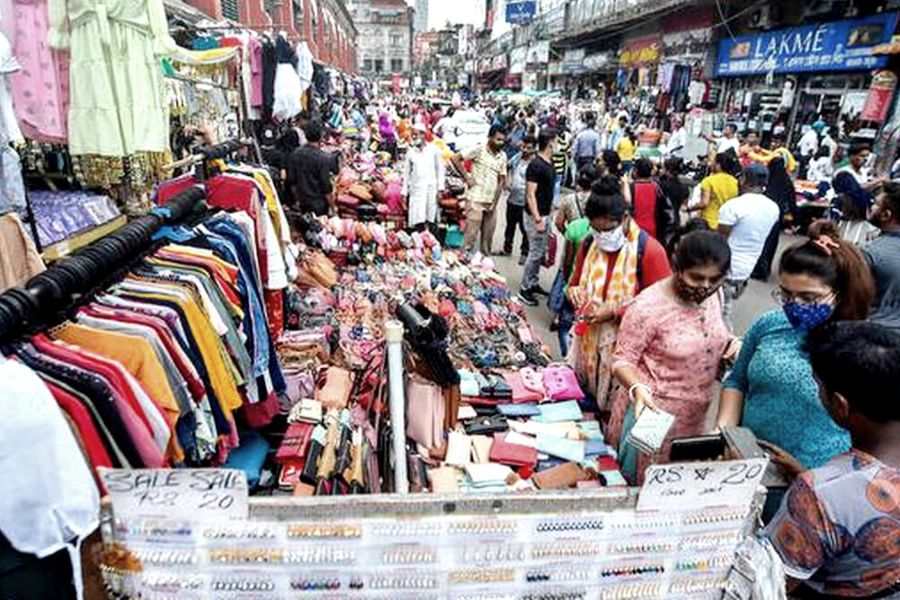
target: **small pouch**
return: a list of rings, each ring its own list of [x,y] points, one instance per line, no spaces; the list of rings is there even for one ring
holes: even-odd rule
[[[538,435],[538,450],[543,453],[570,461],[579,463],[583,461],[585,456],[585,442],[544,435]]]
[[[505,434],[495,434],[491,448],[490,457],[490,461],[517,467],[526,466],[532,466],[536,465],[538,457],[537,449],[527,446],[507,443]]]
[[[295,490],[296,486],[300,484],[300,478],[304,463],[304,462],[297,463],[299,464],[289,463],[284,465],[280,471],[278,480],[279,488],[285,491],[290,491]]]
[[[479,384],[473,372],[465,369],[460,369],[458,372],[460,379],[460,392],[462,396],[470,397],[471,396],[479,396],[480,390]]]
[[[306,423],[317,424],[321,422],[323,413],[323,409],[322,404],[318,401],[310,398],[306,398],[293,406],[288,417],[288,423]]]
[[[482,487],[494,484],[506,484],[513,472],[508,466],[495,463],[479,464],[472,463],[465,466],[465,471],[472,483],[476,487]]]
[[[447,450],[444,462],[449,465],[455,465],[462,466],[470,463],[471,449],[471,440],[467,434],[456,431],[450,431],[449,436]]]
[[[486,377],[487,385],[482,387],[481,394],[484,397],[499,399],[507,399],[511,400],[513,397],[513,390],[502,377],[494,374],[488,374]]]
[[[466,420],[476,418],[479,416],[475,408],[470,405],[464,404],[458,407],[457,416],[457,420]]]
[[[502,415],[495,415],[488,417],[480,417],[465,424],[465,429],[468,434],[490,434],[507,431],[509,428],[506,417]]]
[[[565,489],[573,487],[580,481],[585,481],[590,480],[589,474],[577,464],[573,462],[569,462],[540,472],[533,475],[532,480],[536,487],[543,490],[556,489]]]
[[[456,492],[459,490],[458,485],[458,479],[459,471],[453,467],[441,467],[428,470],[428,477],[431,487],[432,493],[439,493]]]
[[[539,406],[540,415],[534,419],[544,423],[556,423],[570,421],[580,421],[582,417],[581,409],[576,401],[572,400],[556,403],[546,403]]]
[[[613,450],[607,445],[603,439],[590,439],[585,442],[585,457],[613,457]]]
[[[291,424],[287,430],[276,454],[275,460],[283,465],[290,464],[301,464],[305,459],[311,439],[314,428],[313,424],[302,422]]]
[[[543,381],[544,387],[550,400],[558,401],[563,400],[582,400],[584,397],[584,393],[579,384],[576,376],[573,370],[567,365],[552,365],[545,368],[543,372]]]
[[[490,462],[490,454],[493,443],[493,439],[489,436],[485,435],[472,435],[470,437],[472,449],[472,462],[483,464]]]
[[[541,409],[535,404],[501,404],[496,407],[501,414],[508,417],[533,417],[541,414]]]
[[[352,373],[345,369],[333,366],[327,368],[322,382],[316,393],[316,398],[321,402],[323,407],[327,410],[334,409],[341,410],[347,407],[353,383]]]

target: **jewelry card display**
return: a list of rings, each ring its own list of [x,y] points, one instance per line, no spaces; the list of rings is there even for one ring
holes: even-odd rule
[[[353,510],[334,510],[331,518],[285,521],[180,522],[148,519],[117,520],[106,524],[103,575],[111,598],[154,600],[177,598],[183,600],[303,599],[454,600],[538,600],[684,598],[721,598],[734,560],[736,547],[748,531],[753,517],[744,507],[670,513],[642,513],[630,508],[508,514],[458,514],[446,503],[445,514],[397,515],[387,512],[356,517]]]

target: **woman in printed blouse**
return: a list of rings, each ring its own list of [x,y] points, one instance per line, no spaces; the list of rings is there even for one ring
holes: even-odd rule
[[[745,337],[742,350],[729,377],[724,382],[717,422],[718,427],[741,425],[752,430],[757,437],[780,447],[807,469],[821,467],[833,457],[850,449],[850,436],[831,419],[822,404],[804,343],[809,331],[832,321],[865,320],[873,303],[875,288],[871,273],[858,249],[853,245],[841,239],[834,224],[822,221],[810,227],[811,240],[786,250],[781,259],[779,276],[780,284],[772,294],[783,308],[764,314],[753,324]]]
[[[612,415],[607,431],[607,442],[618,446],[623,475],[632,483],[641,484],[645,468],[653,462],[667,462],[671,439],[702,434],[721,360],[735,356],[739,345],[722,319],[719,289],[723,284],[730,265],[731,253],[724,237],[710,231],[695,231],[682,238],[676,246],[673,261],[674,274],[643,291],[626,311],[618,335],[612,363],[613,373],[620,385],[613,400]],[[631,445],[624,442],[637,417],[646,409],[661,410],[673,415],[675,420],[659,452],[654,456],[639,454]]]

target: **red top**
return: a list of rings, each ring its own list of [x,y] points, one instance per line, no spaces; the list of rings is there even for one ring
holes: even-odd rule
[[[658,196],[658,187],[656,183],[651,181],[641,181],[633,183],[633,202],[634,218],[639,227],[645,231],[654,239],[658,238],[657,231],[656,216]]]
[[[660,243],[652,237],[648,237],[645,245],[641,262],[638,267],[638,287],[636,293],[671,275],[671,270],[666,252]],[[575,286],[579,284],[585,261],[590,244],[582,243],[579,248],[574,270],[569,282],[569,286]],[[606,253],[608,262],[606,281],[604,285],[603,295],[606,296],[619,252]]]
[[[92,419],[90,411],[82,404],[80,400],[65,390],[49,382],[45,383],[62,410],[66,412],[75,424],[89,460],[92,467],[114,467],[112,460]]]

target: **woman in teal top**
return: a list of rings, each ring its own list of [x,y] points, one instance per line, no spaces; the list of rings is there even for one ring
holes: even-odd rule
[[[808,331],[831,320],[862,320],[867,317],[874,295],[874,281],[859,250],[850,243],[841,240],[833,224],[822,222],[811,227],[812,240],[788,249],[782,256],[779,275],[780,285],[772,294],[783,308],[763,315],[752,326],[745,337],[742,349],[731,373],[724,383],[717,422],[718,427],[741,425],[751,429],[757,437],[778,446],[799,461],[806,469],[817,468],[850,448],[849,434],[834,423],[821,403],[818,389],[804,345]]]

